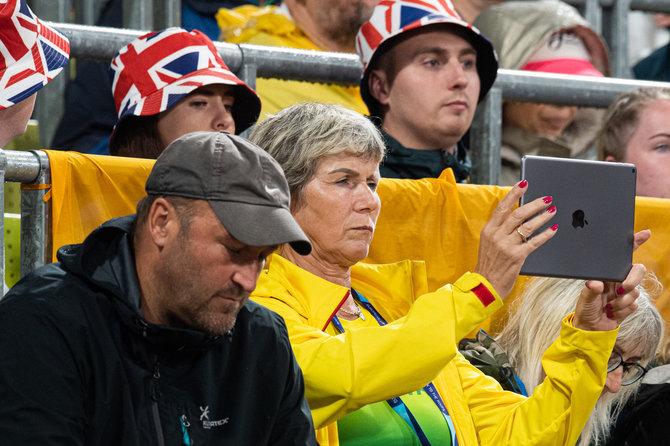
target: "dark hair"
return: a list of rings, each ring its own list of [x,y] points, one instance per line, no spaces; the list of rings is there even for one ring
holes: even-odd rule
[[[110,155],[140,158],[153,159],[157,159],[165,148],[162,142],[158,129],[158,120],[159,114],[145,116],[127,116],[118,124],[111,137],[109,147]]]

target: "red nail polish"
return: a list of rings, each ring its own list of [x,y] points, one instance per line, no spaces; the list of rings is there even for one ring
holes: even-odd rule
[[[613,319],[614,317],[613,313],[609,312],[605,315],[610,319]]]
[[[609,313],[612,312],[612,305],[609,303],[608,302],[605,306],[605,310]]]
[[[523,189],[524,188],[527,186],[527,182],[525,179],[521,181],[518,186]]]
[[[551,202],[552,201],[552,197],[551,196],[547,196],[543,198],[544,203],[548,203],[547,204]]]
[[[551,213],[555,212],[556,211],[556,207],[552,205],[550,208],[548,208],[546,212]]]
[[[620,286],[617,290],[617,294],[621,295],[626,293],[626,289],[624,287]]]
[[[556,224],[552,226],[551,229],[552,231],[556,231],[558,229],[558,225]]]

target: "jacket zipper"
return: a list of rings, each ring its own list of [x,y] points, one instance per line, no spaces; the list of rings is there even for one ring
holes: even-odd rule
[[[156,360],[154,367],[150,388],[150,392],[152,400],[152,412],[159,446],[165,446],[165,441],[162,429],[158,404],[160,397],[159,379],[160,377],[159,364]]]
[[[193,442],[191,440],[188,431],[189,426],[190,428],[190,423],[187,418],[185,414],[183,414],[180,418],[180,420],[182,431],[183,436],[182,440],[184,446],[193,446]]]

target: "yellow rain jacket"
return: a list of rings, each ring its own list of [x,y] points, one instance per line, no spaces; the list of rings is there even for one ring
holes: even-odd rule
[[[343,334],[329,335],[324,331],[349,290],[305,271],[275,253],[260,277],[252,299],[284,316],[296,357],[305,377],[306,393],[321,446],[339,445],[336,420],[365,405],[417,390],[432,381],[443,399],[453,420],[460,445],[574,445],[604,386],[607,362],[618,332],[585,332],[571,327],[571,315],[564,321],[560,337],[548,350],[542,361],[548,377],[530,398],[503,391],[496,381],[484,375],[468,363],[457,351],[456,342],[501,306],[502,302],[486,279],[475,273],[465,273],[451,285],[446,285],[431,293],[427,292],[426,271],[424,262],[408,261],[385,265],[356,264],[352,269],[352,287],[368,299],[389,324],[383,327],[352,329]],[[495,297],[487,306],[472,290],[483,285]]]
[[[233,43],[241,43],[323,51],[323,49],[314,44],[304,32],[284,12],[283,8],[269,7],[260,8],[247,5],[232,9],[220,9],[216,16],[219,26],[222,30],[221,39]],[[329,84],[262,78],[256,80],[256,90],[261,98],[262,106],[260,120],[264,119],[266,114],[276,112],[291,105],[302,102],[318,102],[338,104],[362,114],[367,114],[368,110],[360,96],[359,88]]]

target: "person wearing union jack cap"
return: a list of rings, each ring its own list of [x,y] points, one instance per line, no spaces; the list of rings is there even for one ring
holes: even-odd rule
[[[35,104],[35,93],[55,77],[68,62],[70,49],[69,41],[63,34],[41,21],[30,9],[24,0],[0,0],[0,147],[5,146],[11,139],[24,133]]]
[[[483,99],[495,80],[498,66],[496,54],[490,42],[475,28],[463,20],[449,0],[383,0],[376,7],[369,21],[362,25],[356,39],[356,48],[364,69],[361,81],[361,94],[372,116],[378,118],[388,151],[380,169],[382,176],[400,178],[438,177],[445,168],[451,168],[457,181],[468,181],[471,163],[461,139],[470,127],[477,103]]]
[[[111,62],[112,90],[118,114],[118,120],[109,142],[109,153],[114,155],[155,159],[173,141],[184,134],[196,131],[227,131],[233,134],[239,134],[257,121],[260,111],[261,103],[257,93],[231,72],[220,56],[212,41],[200,31],[187,31],[181,28],[174,27],[149,33],[134,40],[120,50]]]

